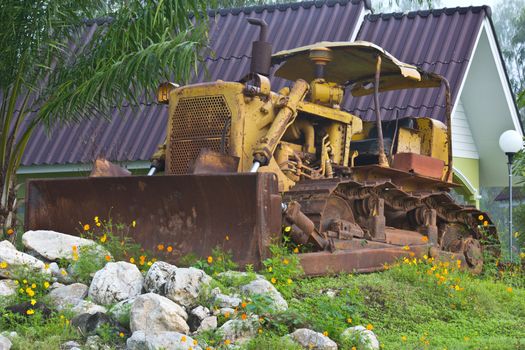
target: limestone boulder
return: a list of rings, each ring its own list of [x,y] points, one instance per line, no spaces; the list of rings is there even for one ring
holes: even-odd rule
[[[7,279],[5,280],[0,280],[0,297],[5,297],[15,295],[17,291],[17,285],[14,280]]]
[[[94,241],[66,234],[48,230],[26,231],[22,237],[22,242],[27,249],[35,252],[39,255],[51,261],[62,259],[72,260],[73,258],[74,248],[77,253],[81,252],[81,247],[95,245]],[[102,252],[104,249],[100,248]]]
[[[0,245],[0,277],[8,278],[12,276],[14,272],[22,269],[26,269],[32,272],[43,273],[47,273],[44,262],[28,254],[16,250],[9,241],[3,241]]]
[[[256,336],[259,327],[259,323],[258,316],[254,315],[251,315],[244,320],[240,319],[233,319],[226,322],[219,328],[219,332],[223,335],[223,339],[227,339],[238,344],[241,344]]]
[[[76,306],[78,304],[87,296],[88,292],[88,286],[84,284],[80,283],[75,283],[70,285],[59,287],[54,289],[49,292],[48,297],[50,304],[54,306],[59,311]]]
[[[257,279],[241,287],[241,292],[247,296],[260,295],[267,295],[272,302],[268,307],[276,311],[284,311],[288,309],[288,305],[286,301],[273,285],[269,281],[262,279]]]
[[[176,266],[169,264],[165,262],[157,261],[150,267],[145,277],[144,282],[144,288],[147,292],[151,292],[163,295],[164,293],[165,285],[167,281],[169,276],[177,270]]]
[[[299,343],[302,347],[306,349],[321,350],[337,350],[338,348],[337,344],[332,340],[328,337],[318,332],[305,328],[297,329],[297,330],[290,334],[290,336],[295,342]]]
[[[127,339],[126,350],[152,350],[156,349],[171,350],[203,350],[200,346],[196,344],[194,339],[187,335],[177,332],[169,331],[165,331],[154,333],[149,333],[142,331],[135,331],[131,337]]]
[[[0,335],[0,349],[3,350],[10,350],[12,346],[12,343],[10,339],[2,335]]]
[[[202,289],[211,282],[212,279],[202,270],[190,267],[191,268],[178,268],[169,276],[165,285],[165,294],[167,298],[183,306],[187,309],[190,309],[198,305],[197,299]]]
[[[356,340],[359,344],[359,349],[366,350],[379,350],[380,346],[379,342],[376,336],[372,331],[367,329],[363,326],[356,326],[354,327],[350,327],[346,329],[341,333],[341,337],[347,339]]]
[[[186,334],[189,332],[189,327],[186,321],[188,318],[186,311],[179,305],[167,298],[154,293],[147,293],[137,297],[133,303],[130,314],[130,328],[132,332],[143,331],[147,333],[151,333],[167,331],[174,331]]]
[[[95,303],[107,305],[138,296],[141,292],[144,278],[138,268],[133,264],[122,262],[111,262],[106,264],[104,268],[96,272],[91,283],[89,290],[89,295]]]

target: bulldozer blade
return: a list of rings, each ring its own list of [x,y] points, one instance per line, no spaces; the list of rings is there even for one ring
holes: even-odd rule
[[[94,216],[110,217],[113,223],[123,223],[129,226],[129,235],[146,249],[154,251],[165,261],[176,263],[183,256],[191,253],[199,257],[207,257],[215,246],[227,251],[231,250],[234,259],[242,268],[246,264],[253,264],[257,267],[268,254],[268,248],[273,238],[279,237],[281,228],[281,198],[279,194],[276,175],[268,173],[251,174],[205,175],[180,175],[85,178],[79,179],[30,180],[27,185],[25,224],[27,230],[46,229],[77,235],[81,234],[81,224],[93,223]],[[155,248],[160,244],[174,247],[171,253],[160,252]],[[136,228],[129,224],[136,220]]]
[[[195,161],[193,169],[193,174],[210,174],[229,173],[233,173],[237,172],[239,162],[240,158],[238,157],[223,154],[207,149],[201,149],[200,153]]]

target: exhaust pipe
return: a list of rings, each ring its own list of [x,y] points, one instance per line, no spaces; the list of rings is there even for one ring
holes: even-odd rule
[[[264,75],[269,77],[271,64],[272,47],[271,43],[267,42],[267,36],[268,26],[266,22],[262,19],[256,18],[247,18],[248,23],[254,25],[261,27],[260,31],[259,40],[252,43],[252,56],[250,68],[250,72]]]

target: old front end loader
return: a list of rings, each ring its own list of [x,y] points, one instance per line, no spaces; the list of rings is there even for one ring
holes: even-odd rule
[[[153,157],[150,174],[155,176],[101,177],[83,179],[33,180],[28,183],[26,221],[27,229],[52,229],[75,234],[79,221],[86,221],[97,215],[111,215],[113,221],[137,222],[134,239],[151,249],[161,242],[174,246],[173,261],[188,253],[206,257],[218,244],[231,252],[237,263],[258,265],[268,254],[269,245],[287,235],[301,250],[299,257],[306,273],[312,275],[342,272],[366,272],[382,269],[385,264],[412,253],[459,259],[475,273],[481,270],[483,262],[481,242],[495,236],[494,227],[486,215],[475,208],[458,205],[448,193],[453,186],[450,117],[450,94],[447,79],[401,62],[376,45],[366,42],[323,42],[271,55],[271,46],[265,39],[266,25],[262,20],[250,19],[250,23],[261,26],[261,38],[253,44],[251,72],[240,82],[218,81],[179,87],[171,83],[162,84],[158,92],[158,102],[170,104],[166,142]],[[393,121],[381,121],[379,92],[398,89],[443,87],[447,97],[447,124],[427,117],[402,116]],[[340,108],[345,92],[356,96],[374,95],[376,120],[369,122]],[[290,81],[289,86],[273,92],[269,78],[271,65],[277,68],[273,75]]]

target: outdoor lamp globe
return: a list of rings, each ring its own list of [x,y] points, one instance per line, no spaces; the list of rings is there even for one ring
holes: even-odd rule
[[[499,145],[502,151],[507,154],[513,154],[519,152],[523,147],[523,139],[521,135],[515,130],[508,130],[501,134],[499,141]]]

